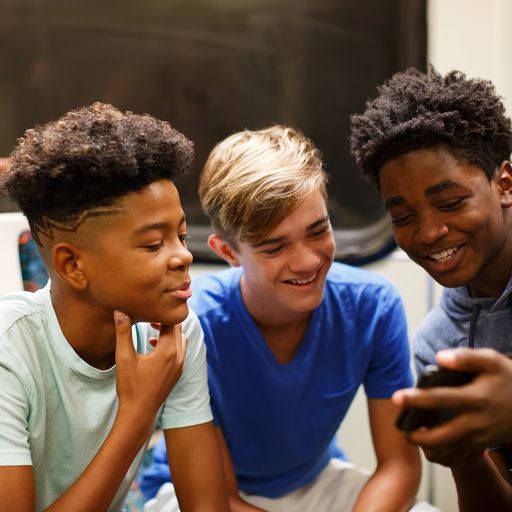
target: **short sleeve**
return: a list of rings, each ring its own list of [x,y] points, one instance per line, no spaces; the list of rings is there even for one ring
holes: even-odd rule
[[[377,301],[375,311],[379,318],[374,335],[372,354],[364,384],[366,393],[369,398],[381,399],[390,398],[394,391],[403,388],[412,386],[414,381],[411,370],[411,361],[405,313],[402,301],[398,293],[392,286],[382,287],[378,294],[372,298]]]
[[[0,341],[0,460],[0,466],[17,465],[33,465],[30,451],[28,427],[29,403],[28,396],[17,372],[19,365],[16,361],[8,346]]]
[[[183,325],[183,332],[188,338],[188,342],[184,370],[182,375],[166,400],[160,415],[160,425],[163,429],[184,427],[208,422],[212,420],[207,378],[206,353],[202,328],[196,314],[191,310]]]

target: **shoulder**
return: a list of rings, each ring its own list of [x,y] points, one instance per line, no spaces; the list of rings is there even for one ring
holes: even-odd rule
[[[192,283],[192,290],[193,294],[189,304],[199,317],[201,317],[210,311],[221,309],[227,304],[229,304],[234,294],[238,292],[242,272],[241,268],[229,268],[213,273],[205,273],[193,278]]]
[[[338,296],[340,293],[353,299],[369,301],[373,303],[381,301],[391,301],[400,300],[399,294],[395,287],[384,277],[373,272],[357,267],[335,262],[331,267],[328,273],[326,283],[326,292],[332,292]]]
[[[21,324],[26,324],[31,323],[36,324],[41,321],[39,316],[44,314],[44,301],[42,300],[47,294],[49,298],[49,289],[46,288],[37,292],[17,292],[0,298],[0,336],[4,338],[12,329]]]
[[[434,363],[434,353],[450,346],[450,340],[456,336],[452,323],[441,306],[437,305],[427,314],[414,334],[413,339],[414,351],[417,358],[423,357],[427,362]]]
[[[35,391],[40,387],[36,383],[48,359],[47,327],[48,323],[48,317],[45,307],[45,301],[42,296],[47,295],[47,301],[51,304],[49,290],[44,289],[37,292],[19,292],[0,298],[0,367],[4,372],[2,378],[3,382],[7,387],[7,382],[11,382],[11,388],[15,381],[24,388],[28,397],[33,397]]]

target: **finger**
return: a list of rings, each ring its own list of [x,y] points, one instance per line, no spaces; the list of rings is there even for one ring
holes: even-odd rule
[[[188,339],[182,332],[182,324],[174,325],[174,332],[176,347],[177,357],[184,361]]]
[[[161,324],[162,323],[155,322],[151,322],[150,324],[154,329],[159,330],[160,330]]]
[[[399,407],[403,407],[405,405],[405,401],[406,393],[409,389],[402,389],[394,392],[391,399],[394,404]]]
[[[114,315],[116,334],[116,358],[122,354],[133,354],[135,350],[133,345],[132,336],[132,323],[130,317],[121,311],[115,310]]]
[[[177,355],[181,354],[181,324],[179,327],[175,325],[161,324],[160,329],[160,335],[158,339],[159,340],[155,350],[159,350],[161,351],[165,350]]]
[[[423,447],[437,447],[441,445],[445,445],[463,442],[467,439],[468,433],[472,431],[471,426],[471,419],[466,415],[460,415],[449,421],[435,427],[428,429],[420,429],[409,433],[408,437],[410,441]]]
[[[401,390],[396,394],[399,394],[400,405],[407,408],[416,407],[425,409],[446,408],[457,410],[461,410],[470,409],[474,401],[474,395],[472,391],[472,384],[456,387],[440,387],[424,389],[416,388]]]
[[[181,336],[181,340],[182,354],[183,360],[185,359],[188,345],[188,338],[186,335],[182,334]]]
[[[460,348],[439,351],[436,355],[437,362],[442,366],[461,371],[466,371],[476,373],[493,372],[500,363],[500,359],[506,359],[506,357],[491,349],[485,348],[478,349]]]
[[[152,347],[156,347],[156,346],[158,342],[158,338],[152,337],[151,336],[148,340],[148,342]]]

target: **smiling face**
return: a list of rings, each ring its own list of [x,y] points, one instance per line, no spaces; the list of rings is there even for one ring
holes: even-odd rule
[[[188,314],[187,299],[191,296],[189,270],[193,257],[186,247],[186,224],[177,189],[171,181],[163,180],[151,184],[140,191],[128,194],[116,204],[120,211],[114,215],[86,221],[84,229],[98,230],[101,224],[101,232],[95,235],[95,240],[83,250],[83,270],[87,278],[87,299],[94,307],[103,309],[111,319],[113,309],[119,309],[130,315],[134,321],[154,321],[173,325],[184,320]]]
[[[413,151],[389,161],[380,169],[380,191],[392,220],[394,233],[397,243],[411,259],[424,268],[436,280],[445,287],[468,286],[473,296],[499,296],[509,280],[512,267],[512,248],[510,211],[512,184],[511,168],[509,162],[503,162],[491,182],[479,167],[458,160],[446,149],[440,146],[432,149]]]
[[[237,259],[244,271],[241,283],[242,296],[249,311],[261,322],[284,322],[300,320],[310,314],[322,301],[326,276],[334,257],[335,244],[331,227],[327,212],[324,196],[318,190],[309,194],[300,205],[262,240],[254,245],[238,241]]]

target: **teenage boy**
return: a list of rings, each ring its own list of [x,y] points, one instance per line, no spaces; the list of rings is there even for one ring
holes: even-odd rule
[[[204,348],[199,321],[188,309],[187,300],[190,296],[189,267],[193,259],[186,247],[186,223],[173,179],[189,169],[193,153],[192,143],[168,124],[148,116],[123,113],[109,105],[99,103],[70,112],[54,122],[27,131],[11,155],[10,167],[3,177],[3,188],[20,206],[27,218],[52,282],[36,293],[21,292],[5,297],[0,302],[0,512],[119,510],[157,420],[165,432],[176,488],[182,510],[228,511],[227,491],[209,405]],[[158,346],[149,354],[152,331],[146,321],[162,323]]]
[[[208,238],[211,249],[232,267],[212,275],[201,276],[194,281],[194,310],[198,313],[205,335],[212,406],[222,448],[233,510],[256,510],[247,503],[269,511],[406,511],[413,503],[421,473],[418,453],[394,426],[398,408],[390,400],[392,393],[405,383],[412,383],[404,310],[397,292],[384,279],[363,270],[333,262],[335,245],[326,202],[326,178],[318,149],[299,131],[279,125],[259,131],[245,131],[233,135],[214,147],[202,172],[199,188],[200,200],[216,232]],[[365,386],[377,463],[375,472],[368,476],[349,463],[334,437],[361,383]]]
[[[368,103],[365,113],[352,117],[352,150],[364,173],[376,184],[390,214],[397,243],[407,254],[445,288],[439,305],[431,311],[415,336],[415,361],[420,372],[426,364],[437,362],[447,367],[473,372],[477,376],[472,383],[460,388],[442,388],[426,391],[410,390],[395,395],[396,404],[431,408],[450,407],[460,414],[441,426],[412,433],[409,440],[423,447],[429,459],[451,467],[458,490],[461,510],[512,510],[512,489],[510,485],[511,452],[505,445],[499,452],[489,453],[485,448],[490,445],[512,442],[512,362],[497,352],[510,352],[512,348],[511,272],[512,268],[512,208],[511,123],[490,81],[467,79],[462,73],[454,71],[442,76],[432,68],[428,75],[412,69],[394,76],[378,89],[378,97]],[[472,351],[468,349],[444,350],[458,347],[487,348]]]

